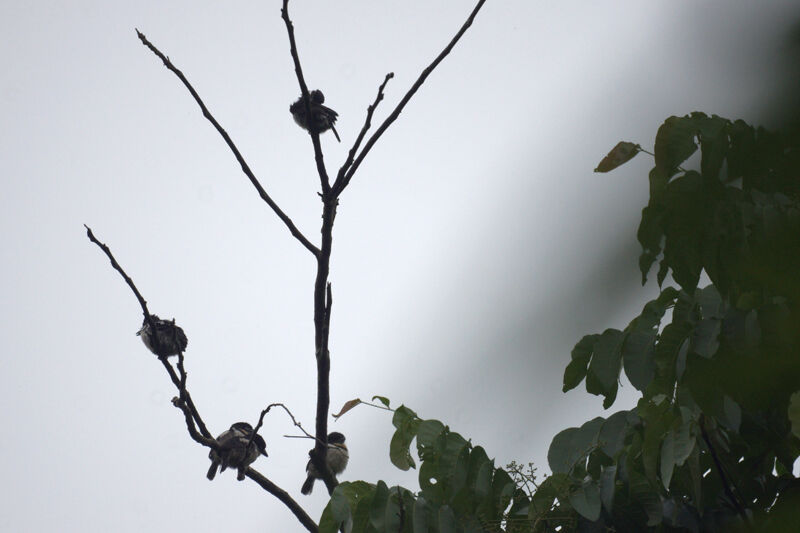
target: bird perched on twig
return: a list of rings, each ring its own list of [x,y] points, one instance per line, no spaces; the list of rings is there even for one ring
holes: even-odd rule
[[[237,480],[244,480],[247,467],[261,455],[268,456],[264,439],[258,434],[253,435],[253,428],[248,422],[236,422],[230,428],[221,434],[216,439],[220,446],[219,450],[212,449],[209,453],[209,458],[212,462],[207,474],[208,480],[213,480],[219,467],[221,473],[229,467],[238,469]]]
[[[342,473],[348,464],[349,456],[348,450],[345,444],[345,438],[343,434],[338,432],[333,432],[328,435],[327,440],[326,463],[328,467],[335,476]],[[315,479],[322,479],[321,475],[310,459],[306,468],[308,475],[301,489],[302,494],[307,495],[311,493],[314,485]],[[309,455],[313,455],[314,449],[309,451]]]
[[[156,315],[149,315],[155,328],[155,333],[153,332],[149,322],[145,317],[142,327],[137,331],[136,335],[141,336],[143,342],[150,351],[160,357],[166,357],[177,355],[185,350],[188,344],[188,340],[182,328],[176,325],[174,319],[169,321],[161,319]]]
[[[331,129],[340,143],[340,138],[334,126],[339,114],[331,109],[323,105],[325,98],[323,94],[320,90],[312,90],[309,94],[310,119],[306,110],[305,102],[302,96],[290,106],[289,110],[297,124],[308,131],[318,133],[322,133]]]

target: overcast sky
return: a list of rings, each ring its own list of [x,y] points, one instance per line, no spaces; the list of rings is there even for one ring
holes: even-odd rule
[[[307,236],[318,242],[320,205],[310,139],[291,120],[287,107],[299,95],[278,2],[147,1],[6,1],[1,2],[0,171],[3,180],[0,392],[4,473],[0,503],[0,531],[301,531],[289,510],[250,481],[239,482],[229,473],[207,482],[207,450],[189,440],[180,412],[169,403],[175,392],[162,367],[134,334],[142,322],[138,302],[102,254],[84,235],[84,222],[111,248],[157,314],[176,319],[190,337],[186,357],[191,393],[213,434],[242,419],[254,423],[265,404],[284,401],[309,430],[314,426],[315,382],[312,312],[313,259],[258,197],[229,151],[176,78],[135,37],[136,26],[183,71],[239,147],[261,182]],[[331,406],[335,412],[348,399],[382,394],[481,443],[498,464],[533,460],[544,473],[549,442],[557,431],[603,414],[601,400],[580,390],[560,394],[561,377],[573,344],[584,334],[626,325],[658,288],[639,284],[635,233],[652,163],[644,154],[611,175],[591,171],[617,140],[635,141],[649,148],[664,117],[698,110],[755,122],[780,118],[763,114],[785,80],[788,36],[800,13],[794,1],[749,2],[489,0],[473,26],[378,144],[341,198],[334,235]],[[395,72],[375,119],[382,120],[463,22],[473,1],[293,0],[290,7],[307,81],[340,113],[341,145],[328,133],[321,138],[330,170],[340,165],[386,72]],[[388,462],[391,414],[361,406],[329,427],[347,434],[352,461],[341,479],[385,480],[416,489],[416,472],[400,473]],[[319,516],[326,499],[320,486],[310,498],[299,495],[309,442],[281,437],[296,433],[287,417],[274,411],[262,429],[270,455],[253,465]],[[633,406],[636,397],[628,384],[609,413]]]

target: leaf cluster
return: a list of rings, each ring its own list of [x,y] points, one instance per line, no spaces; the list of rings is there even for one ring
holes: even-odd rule
[[[476,446],[437,420],[419,418],[413,410],[401,405],[395,410],[392,422],[396,429],[390,444],[390,459],[395,466],[404,471],[418,467],[412,453],[412,444],[416,443],[415,449],[419,464],[419,493],[399,486],[389,487],[382,480],[374,484],[361,481],[341,483],[334,491],[320,521],[320,533],[335,533],[342,528],[351,533],[395,532],[400,533],[473,533],[511,531],[527,531],[527,529],[510,529],[515,519],[526,522],[530,500],[504,469],[496,467],[482,447]],[[388,400],[381,398],[382,403],[388,404]]]
[[[667,119],[657,132],[654,151],[655,167],[649,172],[650,200],[643,212],[637,236],[643,248],[639,263],[643,282],[656,262],[659,287],[670,273],[679,287],[665,287],[624,330],[613,329],[583,337],[574,348],[564,375],[564,392],[584,382],[587,392],[603,396],[606,409],[614,403],[621,371],[642,395],[637,407],[563,431],[553,439],[548,457],[558,498],[569,501],[587,525],[579,530],[745,530],[755,527],[781,531],[797,518],[799,484],[791,471],[800,451],[800,308],[800,145],[797,138],[751,127],[743,122],[696,113]],[[624,154],[607,156],[604,161],[629,161],[632,143],[620,143]],[[699,171],[681,168],[700,147]],[[697,288],[703,271],[712,284]]]

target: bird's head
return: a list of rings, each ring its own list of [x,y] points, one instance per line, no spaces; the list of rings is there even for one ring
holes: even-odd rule
[[[343,444],[345,441],[345,437],[342,433],[338,432],[331,432],[327,438],[328,444]]]

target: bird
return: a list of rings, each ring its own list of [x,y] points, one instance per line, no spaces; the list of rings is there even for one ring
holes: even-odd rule
[[[150,318],[155,328],[155,335],[147,318],[143,319],[143,325],[136,333],[142,340],[145,345],[151,352],[160,357],[166,357],[177,355],[185,350],[188,344],[188,340],[183,330],[175,324],[175,320],[165,320],[161,319],[156,315],[150,315]]]
[[[221,473],[229,467],[237,469],[237,480],[244,480],[246,470],[261,454],[268,456],[264,439],[258,434],[253,435],[253,428],[248,422],[236,422],[230,428],[219,435],[216,440],[220,446],[218,450],[212,449],[209,453],[209,458],[212,462],[206,476],[210,481],[215,478],[218,468]]]
[[[348,463],[349,457],[347,446],[345,444],[345,438],[343,434],[338,432],[332,432],[327,437],[328,444],[325,458],[327,466],[335,476],[344,471]],[[310,459],[307,464],[306,469],[308,475],[300,490],[303,495],[311,494],[316,479],[322,479],[321,475]],[[313,455],[314,449],[309,451],[309,455]]]
[[[316,133],[322,133],[328,130],[332,130],[337,140],[341,143],[340,138],[334,126],[338,116],[337,112],[323,105],[325,98],[321,90],[312,90],[309,94],[310,120],[309,119],[304,99],[302,95],[292,104],[289,109],[296,123],[305,130]]]

